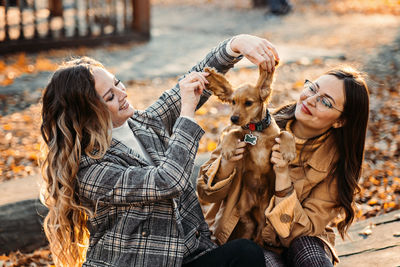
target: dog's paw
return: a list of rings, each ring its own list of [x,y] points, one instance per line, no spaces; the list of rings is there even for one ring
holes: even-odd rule
[[[281,140],[280,147],[280,151],[282,155],[283,159],[287,160],[289,162],[293,161],[296,157],[296,149],[294,137],[290,133],[286,131],[282,131],[279,136]]]
[[[259,245],[262,246],[264,245],[264,241],[262,236],[262,232],[261,231],[258,233],[256,233],[256,237],[254,238],[254,242]]]
[[[236,128],[230,128],[226,130],[225,129],[223,135],[222,133],[221,149],[221,153],[223,157],[227,160],[229,160],[236,155],[237,144],[237,140],[241,140],[242,139],[241,132],[236,130],[234,129]]]
[[[226,148],[227,149],[222,149],[222,156],[227,160],[229,160],[236,155],[235,154],[236,149]]]

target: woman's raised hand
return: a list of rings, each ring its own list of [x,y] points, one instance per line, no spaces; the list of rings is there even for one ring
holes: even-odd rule
[[[272,152],[270,161],[273,165],[273,169],[275,173],[276,177],[275,184],[275,190],[278,191],[288,188],[291,184],[291,181],[289,177],[289,161],[283,158],[280,145],[281,143],[281,139],[277,137],[278,138],[275,138],[276,143],[274,144],[272,148]]]
[[[181,116],[186,116],[192,118],[194,117],[195,109],[200,99],[200,97],[208,82],[205,77],[209,75],[209,73],[203,72],[190,72],[186,77],[179,81],[180,92],[181,96]]]
[[[231,49],[235,52],[240,53],[248,59],[253,63],[270,72],[274,70],[276,63],[280,61],[278,53],[273,44],[267,40],[253,35],[242,34],[234,37],[231,43]]]

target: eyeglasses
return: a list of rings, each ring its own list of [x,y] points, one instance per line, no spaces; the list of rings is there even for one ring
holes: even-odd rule
[[[318,89],[316,85],[312,82],[308,80],[305,80],[303,92],[302,92],[307,98],[312,97],[316,95],[316,109],[322,112],[326,111],[330,109],[334,109],[342,113],[343,111],[338,109],[334,107],[331,101],[327,96],[321,95],[318,93]]]

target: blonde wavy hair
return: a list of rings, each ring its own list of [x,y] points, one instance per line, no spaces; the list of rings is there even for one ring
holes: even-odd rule
[[[93,211],[81,204],[79,197],[79,183],[77,176],[80,160],[82,153],[92,158],[102,158],[111,143],[110,129],[112,128],[111,118],[106,105],[102,98],[96,93],[93,72],[93,67],[104,67],[99,62],[87,57],[83,57],[66,62],[54,73],[43,94],[42,101],[42,117],[41,134],[45,144],[44,148],[45,156],[42,162],[42,174],[45,181],[41,197],[45,205],[49,208],[49,212],[44,221],[44,229],[50,245],[50,249],[56,266],[81,266],[84,261],[89,241],[89,232],[86,226],[87,219],[93,215]]]

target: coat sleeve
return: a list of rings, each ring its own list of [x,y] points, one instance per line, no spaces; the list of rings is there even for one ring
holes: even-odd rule
[[[338,215],[337,200],[336,180],[333,180],[330,184],[329,179],[326,178],[312,189],[308,197],[306,197],[301,203],[299,200],[295,191],[278,204],[275,206],[275,196],[273,196],[265,212],[267,220],[267,224],[270,223],[278,235],[283,246],[288,247],[294,238],[301,236],[315,236],[321,234],[330,221]]]
[[[146,109],[146,113],[151,114],[151,116],[160,119],[163,123],[167,130],[171,133],[172,127],[180,114],[181,108],[181,101],[179,84],[177,84],[171,89],[164,92],[156,102]],[[207,54],[205,58],[193,67],[192,67],[190,71],[179,79],[181,79],[191,72],[195,71],[199,72],[203,71],[205,67],[211,67],[215,68],[222,73],[226,73],[229,69],[233,67],[236,62],[240,61],[243,56],[233,57],[227,53],[226,46],[230,39],[227,39],[214,48]],[[204,90],[196,109],[200,108],[208,99],[212,93],[208,90]]]
[[[213,151],[209,160],[201,166],[198,179],[197,180],[197,191],[199,199],[206,202],[210,203],[214,203],[224,199],[229,192],[232,182],[235,178],[237,173],[236,168],[233,171],[228,177],[224,178],[217,178],[216,176],[217,172],[220,167],[222,157],[221,152],[221,147],[219,143],[216,149]]]
[[[80,194],[81,196],[94,202],[107,203],[113,205],[124,204],[153,202],[176,197],[182,194],[189,184],[195,156],[200,138],[204,133],[203,129],[194,122],[187,118],[181,117],[176,121],[166,154],[167,155],[158,166],[149,166],[145,167],[137,166],[131,166],[127,167],[110,160],[96,160],[94,164],[90,164],[86,167],[82,167],[78,173]]]

